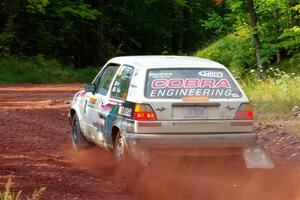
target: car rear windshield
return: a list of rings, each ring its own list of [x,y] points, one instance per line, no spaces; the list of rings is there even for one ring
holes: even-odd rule
[[[234,82],[229,74],[223,69],[215,69],[193,68],[189,69],[185,68],[175,69],[152,69],[148,70],[146,83],[145,94],[146,98],[159,99],[177,99],[185,97],[197,97],[220,98],[241,98],[242,96],[241,92]]]

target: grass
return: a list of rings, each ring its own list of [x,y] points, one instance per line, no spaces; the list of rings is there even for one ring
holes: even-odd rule
[[[255,119],[255,127],[262,126],[267,127],[274,128],[274,126],[279,127],[285,131],[289,132],[294,134],[300,138],[300,75],[293,73],[287,73],[271,68],[271,70],[275,70],[277,77],[270,77],[263,81],[253,78],[247,78],[243,80],[239,81],[254,107]]]
[[[263,64],[267,68],[265,80],[260,80],[256,78],[254,50],[249,29],[246,25],[241,27],[237,28],[235,32],[217,40],[205,48],[196,52],[195,56],[211,59],[221,63],[227,67],[239,81],[254,107],[255,125],[257,127],[261,125],[267,127],[271,127],[277,124],[284,128],[287,132],[291,132],[300,137],[300,111],[293,111],[293,108],[300,108],[300,69],[299,58],[300,54],[288,55],[291,57],[282,59],[280,63],[274,65],[271,61]]]
[[[242,82],[242,86],[246,93],[249,97],[253,104],[256,110],[260,112],[264,111],[275,112],[286,112],[291,111],[293,107],[297,106],[300,107],[300,76],[296,76],[292,77],[285,76],[280,78],[270,78],[264,81],[259,80],[245,81]]]
[[[20,199],[21,191],[20,191],[16,193],[12,192],[11,189],[12,183],[10,177],[8,181],[5,185],[5,189],[2,193],[0,190],[0,200],[18,200]]]
[[[237,31],[226,36],[216,41],[205,48],[200,50],[196,52],[195,56],[210,59],[221,63],[230,69],[231,72],[236,76],[240,76],[244,74],[244,69],[248,69],[254,67],[253,63],[255,63],[254,50],[252,46],[250,31],[248,27],[240,27]]]
[[[4,57],[0,58],[0,84],[5,84],[28,83],[61,83],[84,82],[90,82],[98,72],[101,69],[98,67],[89,67],[81,69],[75,69],[71,66],[66,66],[62,64],[55,60],[47,60],[40,56],[32,58]]]
[[[11,180],[11,178],[10,177],[8,181],[5,185],[5,189],[2,193],[0,190],[0,200],[20,200],[22,191],[19,191],[16,193],[11,190],[11,188],[13,184]],[[32,193],[31,197],[26,197],[21,199],[31,200],[37,200],[41,199],[42,195],[44,192],[46,188],[43,187],[36,190]]]

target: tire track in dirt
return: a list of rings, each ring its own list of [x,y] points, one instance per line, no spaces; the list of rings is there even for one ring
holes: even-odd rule
[[[175,200],[186,199],[277,199],[300,200],[300,159],[297,155],[300,149],[300,144],[298,140],[289,134],[278,131],[271,132],[264,129],[258,129],[260,142],[275,160],[275,170],[246,170],[240,158],[234,157],[219,159],[211,158],[155,157],[150,166],[139,170],[134,166],[119,168],[115,166],[110,152],[95,148],[75,154],[71,151],[70,132],[71,128],[67,119],[68,107],[71,99],[75,92],[84,86],[80,84],[65,84],[33,85],[27,84],[12,86],[0,86],[0,134],[1,138],[0,155],[0,191],[9,177],[15,182],[14,190],[23,190],[23,194],[30,194],[35,188],[46,187],[44,199],[154,199],[170,199]]]
[[[115,182],[108,176],[95,176],[91,174],[85,169],[73,163],[74,158],[67,157],[71,148],[70,139],[70,126],[67,119],[68,106],[71,99],[75,92],[80,89],[82,85],[48,85],[28,87],[27,85],[13,86],[5,86],[0,88],[0,132],[2,143],[0,147],[0,186],[2,190],[7,179],[11,177],[14,183],[14,191],[22,190],[24,194],[29,195],[35,189],[42,187],[46,187],[46,191],[44,195],[44,199],[131,199],[129,194],[125,187]],[[31,105],[19,103],[25,101],[31,101]],[[40,92],[35,92],[35,88]]]

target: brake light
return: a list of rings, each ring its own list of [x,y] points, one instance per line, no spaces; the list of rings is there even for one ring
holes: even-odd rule
[[[137,104],[135,105],[134,118],[136,120],[156,120],[156,115],[154,111],[153,110],[150,105],[146,104]]]
[[[248,103],[244,103],[246,104],[241,104],[237,112],[236,111],[235,119],[242,120],[252,120],[253,118],[253,113],[252,106]]]

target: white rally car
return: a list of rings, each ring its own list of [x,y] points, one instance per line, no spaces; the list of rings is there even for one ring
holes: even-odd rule
[[[244,148],[250,148],[256,145],[256,135],[253,131],[253,115],[252,108],[247,97],[237,82],[228,70],[222,64],[205,59],[183,56],[127,56],[110,59],[91,83],[86,85],[85,89],[76,93],[71,104],[69,119],[72,125],[72,142],[75,149],[85,147],[93,143],[107,149],[113,150],[115,158],[118,162],[124,158],[124,152],[142,161],[149,160],[152,152],[176,153],[185,155],[192,154],[223,153],[228,154],[240,152]]]

